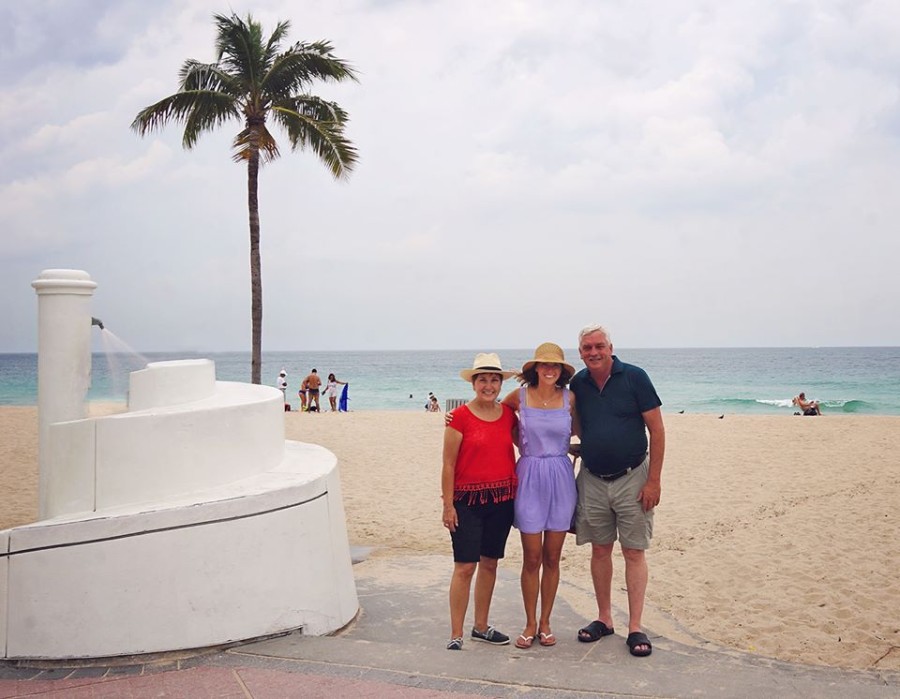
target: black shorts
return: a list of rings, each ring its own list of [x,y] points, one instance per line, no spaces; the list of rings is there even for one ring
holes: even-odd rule
[[[505,554],[505,545],[513,523],[514,515],[514,500],[499,503],[479,504],[470,506],[461,502],[454,503],[458,520],[456,531],[450,533],[453,547],[454,561],[462,563],[477,563],[482,556],[494,559],[503,559]]]

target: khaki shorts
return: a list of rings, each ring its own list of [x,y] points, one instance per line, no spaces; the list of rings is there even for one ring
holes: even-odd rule
[[[577,478],[578,500],[576,511],[576,545],[588,544],[607,545],[619,539],[623,548],[645,550],[649,548],[652,532],[654,510],[644,511],[638,496],[647,479],[650,463],[646,458],[640,466],[626,475],[614,481],[605,481],[593,475],[584,466],[580,470]]]

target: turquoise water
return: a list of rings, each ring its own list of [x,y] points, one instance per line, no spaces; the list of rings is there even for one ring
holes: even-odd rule
[[[654,382],[666,412],[768,414],[792,414],[791,397],[804,390],[808,398],[819,400],[825,413],[900,415],[900,347],[853,348],[726,348],[698,349],[617,349],[618,358],[645,368]],[[266,352],[263,358],[263,381],[273,386],[281,367],[288,372],[288,394],[296,408],[299,382],[314,366],[324,379],[332,371],[341,381],[349,381],[350,410],[422,410],[429,390],[435,393],[443,404],[445,398],[469,398],[472,388],[458,377],[458,370],[470,367],[476,350],[441,351],[311,352]],[[129,372],[143,367],[147,362],[204,357],[215,360],[218,380],[249,381],[249,352],[191,354],[165,353],[94,355],[90,400],[126,400]],[[34,405],[37,399],[36,354],[0,354],[0,405]],[[532,349],[498,350],[505,366],[518,367],[532,356]],[[577,369],[582,366],[574,349],[566,349],[566,355]]]

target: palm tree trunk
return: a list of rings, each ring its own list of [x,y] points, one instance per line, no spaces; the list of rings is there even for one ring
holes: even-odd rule
[[[248,160],[248,200],[250,239],[251,308],[252,332],[251,383],[256,384],[261,384],[261,346],[262,324],[262,296],[260,242],[260,227],[258,201],[259,154],[255,151]]]

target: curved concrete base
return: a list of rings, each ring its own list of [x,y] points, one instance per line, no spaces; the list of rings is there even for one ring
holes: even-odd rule
[[[314,445],[283,441],[282,393],[274,388],[216,382],[202,361],[191,368],[203,390],[185,403],[174,405],[164,400],[170,367],[181,376],[185,363],[153,367],[161,376],[135,412],[52,425],[55,483],[45,500],[56,516],[0,533],[0,635],[4,657],[58,659],[141,654],[217,645],[298,629],[313,635],[327,634],[351,622],[359,607],[353,575],[336,458],[331,452]],[[178,381],[179,401],[184,399],[184,381]]]
[[[56,518],[0,533],[0,542],[7,553],[2,560],[7,618],[5,658],[101,657],[192,648],[263,636],[301,627],[312,635],[329,633],[351,621],[359,608],[349,554],[338,475],[334,455],[318,446],[289,442],[283,468],[174,504],[125,512],[106,512],[92,519]]]

